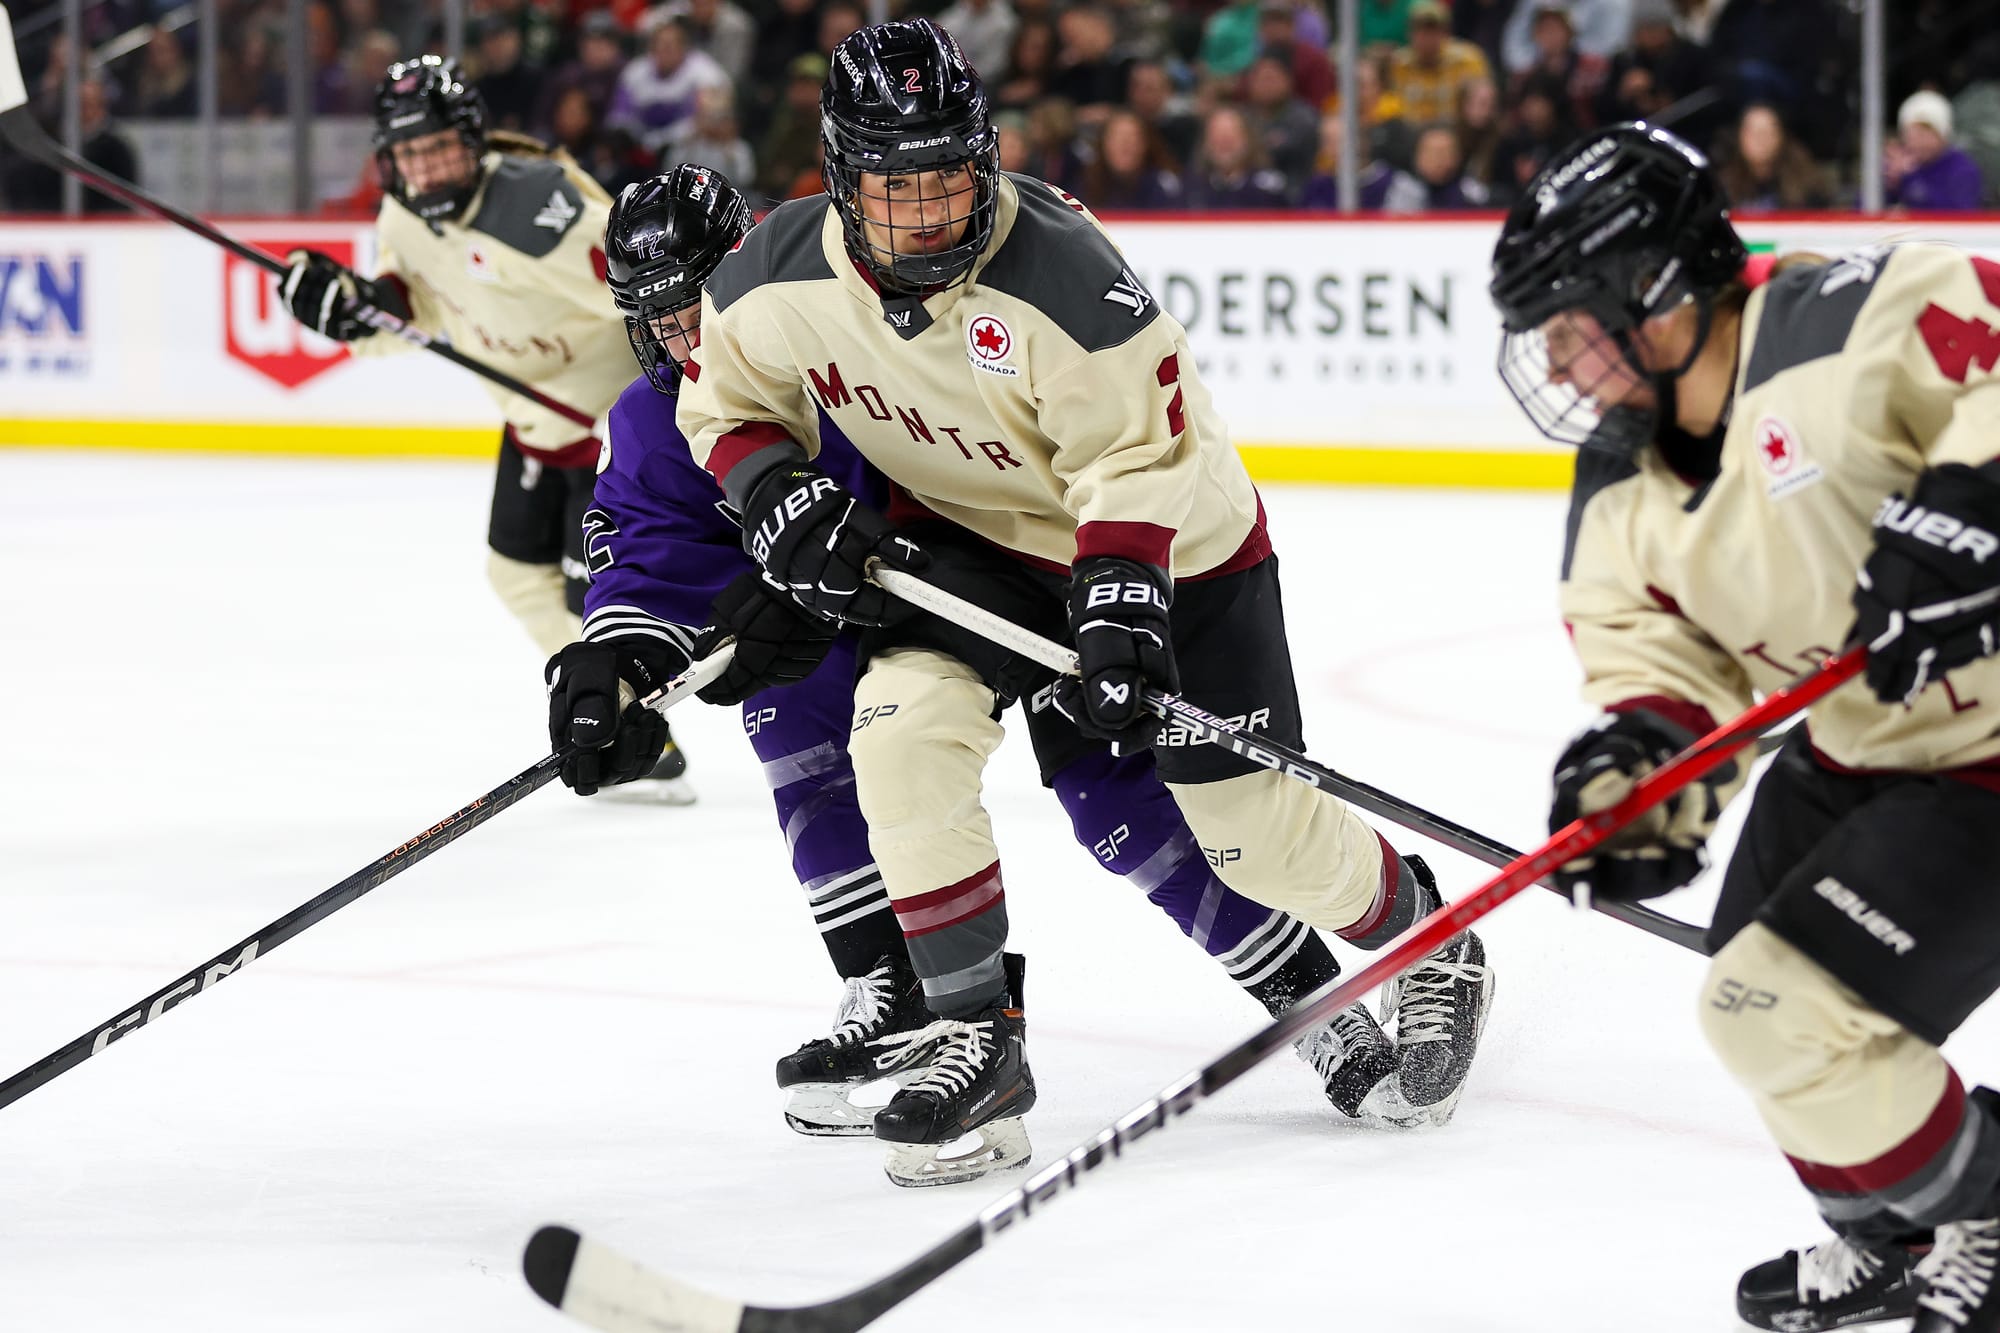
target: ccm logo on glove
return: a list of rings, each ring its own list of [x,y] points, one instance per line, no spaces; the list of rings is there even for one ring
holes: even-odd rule
[[[2000,540],[1991,533],[1945,513],[1914,504],[1898,495],[1891,495],[1883,500],[1873,520],[1873,526],[1909,536],[1954,554],[1970,554],[1975,562],[1982,563],[2000,550]]]

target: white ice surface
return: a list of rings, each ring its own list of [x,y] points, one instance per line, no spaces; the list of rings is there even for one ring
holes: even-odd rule
[[[24,1333],[552,1333],[565,1325],[519,1279],[518,1250],[538,1223],[565,1220],[673,1272],[759,1303],[820,1299],[890,1269],[941,1237],[1014,1182],[916,1193],[890,1186],[870,1141],[797,1138],[780,1123],[771,1061],[828,1024],[836,992],[734,713],[695,705],[675,714],[702,803],[685,811],[603,805],[550,788],[0,1114],[0,1330]],[[482,582],[488,474],[474,466],[0,452],[0,1076],[33,1062],[527,766],[544,750],[539,659]],[[884,1330],[1727,1330],[1739,1270],[1817,1234],[1810,1207],[1694,1029],[1695,956],[1531,890],[1484,926],[1498,976],[1497,1010],[1456,1123],[1401,1137],[1339,1125],[1296,1060],[1274,1059],[880,1322]],[[1271,489],[1312,752],[1342,770],[1519,846],[1540,838],[1550,758],[1585,713],[1552,602],[1564,507],[1559,497]],[[1140,895],[1077,849],[1015,740],[990,780],[1017,941],[1029,953],[1036,1145],[1049,1158],[1255,1028],[1260,1013]],[[1483,867],[1403,834],[1458,896],[1484,879]],[[1959,1045],[1990,1049],[1993,1023],[1980,1018]],[[1700,889],[1668,904],[1704,916]]]

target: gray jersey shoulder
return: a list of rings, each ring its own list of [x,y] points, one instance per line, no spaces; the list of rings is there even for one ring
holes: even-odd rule
[[[1577,451],[1576,462],[1560,570],[1561,579],[1567,581],[1570,577],[1584,517],[1590,503],[1607,489],[1637,476],[1640,468],[1632,458],[1600,448],[1583,447]]]
[[[1864,306],[1894,254],[1893,250],[1864,250],[1827,263],[1794,265],[1777,273],[1767,282],[1763,313],[1756,327],[1740,390],[1753,390],[1782,372],[1812,361],[1837,354],[1845,347]]]
[[[1046,183],[1032,178],[1010,174],[1020,202],[1013,229],[979,275],[978,285],[1006,293],[1040,311],[1086,351],[1095,352],[1122,345],[1159,318],[1158,304],[1135,276],[1120,252],[1105,234]]]
[[[836,276],[827,261],[821,241],[829,200],[824,194],[785,202],[772,210],[718,266],[703,288],[719,314],[752,290],[767,283],[827,280]]]
[[[531,258],[541,258],[555,250],[585,211],[582,196],[560,164],[550,159],[502,155],[489,180],[477,212],[467,223],[468,230],[483,233]]]

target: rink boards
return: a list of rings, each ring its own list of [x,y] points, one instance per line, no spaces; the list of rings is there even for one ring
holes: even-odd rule
[[[1550,488],[1568,484],[1569,456],[1537,438],[1494,375],[1498,323],[1484,286],[1498,219],[1301,220],[1282,215],[1238,220],[1115,220],[1113,230],[1147,289],[1187,328],[1204,376],[1255,474],[1264,480]],[[174,227],[147,222],[0,223],[0,438],[16,444],[326,455],[490,456],[499,420],[483,384],[424,353],[363,361],[294,324],[262,271]],[[2000,221],[1744,219],[1744,235],[1757,249],[1829,251],[1891,239],[1941,239],[2000,255]],[[275,253],[310,244],[367,271],[374,262],[372,228],[366,224],[266,221],[226,227]]]

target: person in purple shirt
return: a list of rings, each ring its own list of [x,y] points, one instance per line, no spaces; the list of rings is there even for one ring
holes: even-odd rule
[[[663,718],[633,703],[731,637],[737,650],[729,672],[699,693],[705,702],[741,704],[744,726],[768,779],[795,870],[845,991],[833,1031],[778,1061],[778,1082],[788,1093],[787,1122],[802,1134],[861,1135],[872,1131],[872,1111],[854,1106],[846,1094],[873,1078],[919,1076],[920,1049],[902,1069],[878,1069],[870,1043],[930,1022],[899,923],[872,859],[847,750],[855,671],[855,635],[804,611],[743,555],[737,526],[713,480],[694,462],[673,415],[685,359],[698,344],[701,284],[752,225],[748,205],[718,173],[691,164],[626,188],[611,211],[604,248],[611,285],[643,371],[611,411],[588,530],[584,639],[565,648],[549,664],[551,743],[584,747],[563,767],[563,781],[581,792],[646,773],[663,735]],[[1339,969],[1324,940],[1301,922],[1234,894],[1216,877],[1145,753],[1122,756],[1080,735],[1048,702],[1045,688],[1022,701],[1041,773],[1067,811],[1078,841],[1107,869],[1132,881],[1274,1016],[1334,979]],[[1395,1053],[1364,1012],[1346,1011],[1303,1037],[1297,1046],[1341,1114],[1381,1125],[1411,1120],[1394,1079]],[[889,485],[822,414],[819,465],[866,503],[885,505]]]
[[[1951,142],[1953,130],[1952,106],[1940,93],[1922,90],[1909,96],[1898,111],[1899,138],[1885,145],[1884,166],[1887,183],[1885,200],[1890,206],[1909,211],[1967,211],[1979,209],[1982,195],[1982,176],[1976,161]]]

